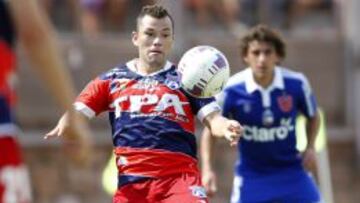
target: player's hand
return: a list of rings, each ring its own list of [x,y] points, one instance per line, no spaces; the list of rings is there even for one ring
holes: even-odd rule
[[[206,192],[208,196],[209,197],[213,197],[217,191],[217,182],[215,173],[211,170],[203,170],[202,173],[202,182],[205,188]]]
[[[316,171],[317,166],[316,163],[316,152],[314,148],[310,147],[309,148],[305,148],[307,149],[303,152],[303,165],[305,168],[306,169],[310,171]]]
[[[63,136],[68,132],[66,131],[72,131],[70,130],[71,126],[70,123],[70,119],[68,113],[65,113],[60,119],[54,129],[53,129],[44,136],[44,139],[49,139],[58,137]]]
[[[242,125],[241,127],[240,123],[235,120],[231,120],[224,117],[220,114],[221,113],[217,111],[210,114],[204,119],[205,123],[210,130],[211,130],[211,134],[217,137],[223,137],[229,141],[231,146],[237,145],[238,142],[242,134],[243,130]]]
[[[90,131],[88,126],[85,120],[79,114],[75,113],[70,114],[66,112],[61,118],[55,128],[44,136],[44,139],[47,139],[59,137],[63,137],[64,144],[64,148],[65,152],[69,155],[69,158],[79,165],[88,165],[91,159],[92,141]]]
[[[230,140],[230,145],[233,146],[237,145],[238,142],[243,132],[243,129],[239,122],[238,122],[234,120],[227,120],[224,124],[224,136],[229,142]]]

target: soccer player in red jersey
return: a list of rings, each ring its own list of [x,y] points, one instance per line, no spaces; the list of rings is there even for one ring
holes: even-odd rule
[[[75,109],[90,119],[104,111],[109,111],[109,118],[112,130],[112,136],[118,171],[118,189],[113,199],[114,203],[130,202],[128,203],[153,202],[172,203],[176,202],[197,203],[207,203],[206,191],[202,187],[196,154],[196,141],[194,133],[194,115],[211,130],[215,136],[227,138],[231,143],[236,143],[240,136],[242,129],[239,123],[221,116],[218,106],[213,98],[201,99],[190,96],[181,87],[175,65],[166,60],[174,42],[174,26],[172,18],[165,8],[158,5],[144,6],[137,18],[137,26],[132,35],[132,42],[138,49],[138,57],[123,64],[120,64],[91,81],[78,97],[75,103]],[[47,138],[63,135],[69,122],[66,113],[60,120],[58,124],[46,137]]]

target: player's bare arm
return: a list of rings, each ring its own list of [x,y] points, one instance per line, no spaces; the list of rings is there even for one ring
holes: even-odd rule
[[[229,141],[232,146],[236,145],[241,136],[243,129],[239,122],[232,120],[223,117],[219,111],[217,111],[212,113],[205,117],[204,122],[206,126],[210,129],[212,135],[216,137],[223,137]]]
[[[316,137],[318,133],[319,125],[319,114],[318,112],[313,116],[315,117],[308,118],[307,121],[306,128],[308,144],[307,142],[307,148],[314,148],[315,144]]]
[[[60,118],[57,124],[54,129],[53,129],[44,136],[44,139],[65,136],[70,139],[76,139],[82,136],[78,136],[76,132],[80,129],[87,127],[86,125],[87,125],[85,121],[85,116],[78,112],[74,111],[68,111]]]
[[[67,110],[71,108],[72,101],[75,96],[74,86],[72,84],[71,78],[62,59],[56,39],[57,36],[45,13],[41,9],[37,2],[32,0],[28,1],[17,0],[9,1],[12,15],[20,41],[27,55],[32,68],[37,72],[41,79],[46,85],[55,99],[56,102],[65,110]]]
[[[59,120],[57,124],[54,129],[53,129],[44,136],[44,139],[63,137],[65,142],[70,149],[74,151],[74,156],[71,158],[76,162],[82,165],[86,165],[90,163],[90,158],[92,142],[88,125],[86,121],[86,117],[80,113],[73,110],[65,113]]]
[[[202,182],[206,190],[207,194],[209,197],[214,196],[217,191],[217,178],[212,166],[212,159],[214,151],[213,148],[213,144],[215,140],[213,136],[211,136],[210,130],[206,127],[205,127],[202,132],[200,144],[201,144],[200,151],[201,156]]]
[[[307,146],[304,152],[303,153],[303,164],[306,169],[311,170],[315,170],[316,168],[316,159],[315,142],[317,134],[319,127],[319,113],[317,112],[314,117],[309,118],[307,119],[306,128],[306,132],[308,143],[307,141]]]

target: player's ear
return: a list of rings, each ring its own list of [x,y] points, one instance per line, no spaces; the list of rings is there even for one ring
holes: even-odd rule
[[[282,59],[277,53],[275,57],[276,57],[276,61],[275,64],[278,65],[281,63]]]
[[[243,60],[246,64],[249,64],[249,61],[247,56],[245,56],[244,55]]]
[[[132,34],[132,41],[135,46],[138,46],[138,32],[137,31],[133,31]]]
[[[175,40],[174,35],[172,35],[172,40],[171,47],[172,49],[175,43]]]

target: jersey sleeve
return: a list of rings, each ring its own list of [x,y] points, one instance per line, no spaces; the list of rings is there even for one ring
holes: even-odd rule
[[[85,115],[90,118],[92,118],[100,113],[109,109],[109,85],[110,81],[105,79],[101,79],[98,77],[90,82],[82,91],[77,98],[75,103],[74,104],[76,110],[81,112]]]
[[[231,115],[231,110],[230,112],[231,104],[231,100],[229,99],[230,95],[230,93],[229,89],[225,89],[217,95],[216,96],[216,100],[219,105],[220,105],[222,111],[222,115],[229,118]]]
[[[302,75],[301,80],[301,89],[299,99],[299,106],[298,104],[299,109],[306,117],[310,118],[315,116],[317,109],[317,103],[314,95],[309,82],[305,75]]]
[[[188,98],[192,109],[194,114],[198,116],[197,117],[202,123],[204,119],[204,118],[210,114],[216,111],[220,111],[221,110],[214,97],[206,98],[202,98],[194,97],[188,94],[186,94]]]

